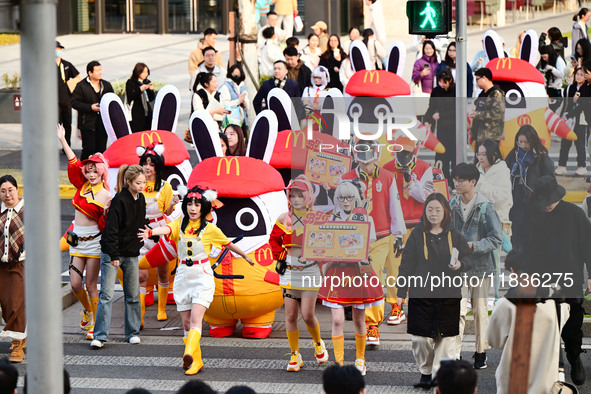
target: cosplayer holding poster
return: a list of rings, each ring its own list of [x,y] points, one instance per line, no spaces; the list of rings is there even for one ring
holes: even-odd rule
[[[179,263],[175,279],[173,294],[182,319],[185,332],[186,344],[183,359],[183,368],[188,376],[197,374],[203,367],[200,344],[203,316],[213,299],[215,288],[213,272],[208,257],[213,246],[220,249],[224,247],[239,255],[250,264],[254,265],[253,261],[239,248],[232,244],[215,224],[210,223],[207,219],[212,210],[212,204],[217,198],[216,190],[204,189],[195,185],[183,200],[182,207],[183,216],[165,226],[152,229],[147,226],[139,231],[138,237],[145,240],[150,237],[164,235],[176,243]]]
[[[303,319],[313,339],[314,351],[315,358],[318,364],[324,363],[329,359],[324,342],[321,338],[319,323],[315,315],[315,308],[317,297],[318,285],[321,281],[321,275],[318,262],[303,259],[301,254],[304,237],[304,217],[313,211],[314,199],[313,187],[305,175],[299,175],[287,186],[287,196],[289,204],[289,210],[279,216],[271,233],[269,242],[273,253],[273,258],[278,261],[277,270],[280,275],[280,285],[284,290],[284,298],[286,318],[286,331],[291,353],[291,358],[287,367],[287,371],[298,372],[304,365],[299,349],[298,311],[300,306]]]
[[[332,338],[335,360],[340,366],[344,364],[344,336],[343,329],[345,318],[344,306],[352,306],[352,315],[355,328],[356,357],[355,366],[364,376],[366,372],[365,357],[366,336],[365,315],[365,309],[383,304],[383,293],[380,282],[371,266],[371,259],[367,258],[357,262],[328,262],[323,284],[318,294],[324,305],[330,307],[332,315]],[[370,222],[370,232],[369,241],[376,241],[376,235],[373,220],[366,212],[367,201],[363,202],[364,184],[359,181],[343,181],[336,189],[334,198],[335,210],[330,221],[355,222]]]
[[[365,141],[356,143],[365,147],[355,149],[355,161],[360,165],[355,169],[342,176],[344,180],[358,180],[365,185],[364,198],[368,204],[367,211],[375,223],[376,240],[370,243],[369,254],[372,267],[377,274],[381,285],[385,286],[384,270],[388,256],[394,245],[401,245],[401,242],[393,243],[393,237],[402,238],[406,231],[402,209],[394,175],[390,172],[379,167],[380,147],[375,141]],[[383,304],[366,308],[367,344],[375,346],[379,345],[379,325],[384,319],[384,308]],[[387,275],[393,274],[387,271]]]
[[[100,259],[101,249],[100,242],[102,233],[106,223],[104,209],[111,200],[107,162],[101,153],[97,153],[82,161],[78,160],[76,156],[66,141],[64,128],[60,123],[57,127],[57,135],[68,160],[68,178],[77,191],[72,201],[75,210],[73,231],[68,232],[67,240],[70,247],[71,260],[69,265],[70,281],[74,295],[84,308],[81,312],[80,328],[86,332],[86,339],[92,340],[97,310],[99,293],[97,285],[100,268]],[[84,287],[83,274],[86,268],[86,291]]]

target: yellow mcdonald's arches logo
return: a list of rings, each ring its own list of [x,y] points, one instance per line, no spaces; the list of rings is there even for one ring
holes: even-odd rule
[[[267,247],[262,247],[264,248],[259,248],[256,253],[256,258],[257,262],[262,262],[270,260],[273,260],[273,256],[271,248]]]
[[[226,173],[226,175],[229,175],[231,171],[233,161],[234,163],[235,161],[236,167],[235,175],[239,177],[240,173],[239,160],[235,157],[230,157],[232,158],[223,157],[225,158],[221,158],[218,164],[217,171],[217,176],[220,176],[221,171],[222,163],[225,163]]]
[[[517,123],[520,127],[526,125],[530,125],[532,122],[532,120],[530,116],[526,114],[518,117],[517,122]]]
[[[375,75],[376,82],[374,83],[379,84],[379,72],[376,70],[368,70],[370,71],[366,71],[364,77],[364,83],[367,83],[368,75],[369,77],[369,82],[372,83],[373,83],[374,77]]]
[[[150,133],[146,133],[142,134],[141,139],[141,145],[145,147],[151,144],[156,140],[161,144],[162,142],[161,138],[157,132],[148,132]],[[148,142],[146,145],[145,140],[146,136],[148,140]]]
[[[285,149],[289,148],[292,136],[293,134],[293,146],[296,147],[301,137],[301,149],[305,149],[306,145],[306,134],[303,130],[300,130],[296,131],[291,131],[288,135],[286,140]]]
[[[497,61],[496,69],[499,70],[499,68],[504,69],[506,68],[510,70],[512,66],[512,59],[510,58],[500,58],[498,62]],[[508,63],[508,67],[507,65]]]

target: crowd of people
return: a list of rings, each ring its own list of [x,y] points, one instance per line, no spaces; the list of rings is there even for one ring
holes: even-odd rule
[[[397,152],[385,162],[377,142],[355,141],[368,149],[351,152],[352,163],[336,187],[312,184],[305,174],[295,174],[285,189],[289,209],[277,218],[269,239],[284,295],[287,340],[291,354],[285,370],[298,373],[303,365],[298,322],[300,314],[313,341],[315,362],[322,365],[330,359],[315,312],[318,302],[331,310],[331,337],[335,366],[324,370],[325,393],[365,393],[365,346],[380,346],[380,324],[399,325],[406,321],[419,376],[417,388],[437,387],[438,392],[475,392],[476,370],[488,367],[486,351],[492,347],[504,350],[497,374],[497,392],[507,392],[517,299],[529,294],[546,321],[536,315],[529,383],[531,392],[548,392],[558,377],[558,358],[562,336],[573,383],[582,385],[586,378],[582,360],[582,291],[591,289],[591,280],[583,280],[584,264],[591,279],[591,224],[587,212],[562,199],[566,193],[555,177],[565,173],[571,141],[562,139],[558,167],[553,163],[533,124],[520,125],[511,148],[504,158],[498,145],[505,139],[505,92],[494,80],[485,50],[478,52],[463,77],[456,74],[456,43],[440,38],[416,37],[412,48],[417,51],[410,83],[414,96],[431,98],[421,119],[447,148],[432,164],[418,158],[418,143],[404,136],[396,137]],[[121,267],[125,294],[125,340],[137,345],[144,325],[147,267],[137,263],[162,236],[174,241],[179,263],[173,292],[184,330],[183,368],[188,376],[196,374],[205,366],[200,347],[203,317],[214,297],[215,284],[208,258],[212,248],[227,249],[254,266],[252,259],[229,240],[211,220],[212,210],[219,206],[216,190],[195,186],[179,197],[162,177],[164,161],[161,148],[153,143],[139,152],[137,164],[120,167],[114,192],[110,190],[108,163],[103,155],[108,141],[98,105],[103,95],[113,91],[97,60],[87,64],[85,79],[62,56],[63,46],[56,41],[61,126],[56,134],[68,161],[68,178],[75,188],[73,229],[67,233],[71,259],[69,267],[72,289],[82,308],[80,326],[93,349],[101,349],[108,339],[116,273]],[[361,41],[368,52],[370,69],[383,69],[387,57],[381,0],[366,0],[371,11],[370,29],[350,28],[346,44],[337,34],[329,34],[326,22],[315,22],[304,46],[293,34],[298,2],[276,0],[273,12],[269,1],[257,1],[257,16],[261,25],[258,38],[259,71],[264,81],[252,100],[245,91],[245,71],[239,62],[226,68],[216,44],[217,32],[209,27],[189,58],[191,111],[206,110],[217,126],[224,156],[245,156],[248,138],[250,105],[258,113],[268,107],[267,96],[273,88],[314,102],[328,88],[344,90],[354,71],[348,51],[353,41]],[[538,70],[543,74],[549,107],[571,122],[577,141],[577,175],[587,174],[585,144],[590,130],[584,118],[591,110],[579,98],[591,97],[591,46],[586,23],[591,13],[584,7],[574,18],[571,61],[563,59],[568,42],[554,26],[540,37]],[[8,174],[0,178],[0,253],[0,300],[6,332],[14,332],[10,362],[25,360],[24,283],[24,200],[18,197],[17,180]],[[367,222],[366,254],[353,261],[344,257],[327,263],[302,258],[304,246],[322,241],[304,238],[305,216],[325,213],[331,222]],[[125,87],[132,133],[150,129],[154,91],[147,64],[137,62]],[[470,114],[470,136],[475,148],[475,163],[456,163],[455,112],[438,99],[455,96],[456,78],[467,78],[469,98],[475,98]],[[550,275],[553,294],[528,292],[518,283],[502,298],[498,291],[506,274]],[[434,290],[418,284],[393,284],[387,279],[433,275],[459,278],[459,285],[441,286]],[[470,308],[475,319],[474,363],[460,361],[466,317]],[[158,268],[158,320],[167,320],[165,309],[169,288],[168,266]],[[356,352],[354,367],[344,367],[344,321],[353,320]],[[80,160],[71,149],[71,109],[76,109],[83,144]],[[369,284],[353,290],[345,285],[334,288],[331,277],[365,278]],[[525,32],[521,33],[510,55],[518,58]],[[208,392],[204,382],[188,384],[201,385],[198,391],[182,388],[179,393]],[[171,222],[167,218],[179,205],[182,215]],[[12,379],[11,373],[0,370],[0,379]],[[500,256],[508,252],[503,272]],[[244,387],[228,393],[253,392]],[[490,298],[496,305],[489,318]]]

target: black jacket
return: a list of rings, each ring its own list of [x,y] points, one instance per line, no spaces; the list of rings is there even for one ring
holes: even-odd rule
[[[100,80],[101,88],[99,93],[96,92],[87,77],[78,83],[72,95],[71,101],[72,107],[78,111],[78,128],[88,130],[96,130],[98,121],[102,123],[100,112],[94,112],[91,107],[95,103],[99,103],[104,94],[110,92],[114,92],[111,84],[105,80]]]
[[[142,100],[142,96],[145,93],[141,91],[142,81],[128,79],[126,83],[126,90],[127,102],[130,106],[133,100],[133,105],[131,108],[132,120],[130,121],[130,125],[132,132],[139,132],[151,129],[152,113],[152,108],[150,102],[154,102],[155,96],[154,91],[146,88],[147,96],[147,115]]]
[[[74,78],[80,74],[73,64],[61,58],[61,64],[57,65],[58,79],[58,92],[59,104],[63,106],[71,106],[71,94],[67,84],[67,81]],[[62,74],[62,66],[63,68],[63,77]]]
[[[456,105],[455,94],[455,84],[452,84],[447,91],[440,86],[436,86],[432,92],[429,101],[429,107],[424,117],[424,121],[431,123],[432,130],[435,130],[435,122],[437,125],[437,137],[447,149],[453,149],[455,152],[456,130],[456,118],[455,109]],[[432,117],[434,113],[439,113],[440,118],[436,123]]]
[[[525,187],[523,187],[517,178],[513,175],[513,166],[516,161],[517,151],[517,147],[516,147],[508,153],[505,159],[505,161],[511,173],[511,177],[514,203],[513,208],[526,204],[529,200],[535,180],[542,176],[547,175],[555,176],[554,173],[555,168],[552,160],[548,155],[542,156],[536,156],[531,164],[527,168],[525,183]]]
[[[584,279],[583,271],[586,264],[588,274],[591,278],[591,223],[581,208],[574,204],[565,201],[561,201],[550,213],[542,212],[542,208],[533,203],[532,209],[528,210],[528,219],[527,244],[524,250],[527,251],[527,271],[539,275],[542,285],[538,287],[538,291],[547,293],[550,283],[560,283],[563,290],[562,296],[569,298],[581,298]],[[538,293],[543,297],[548,294]]]
[[[118,260],[120,256],[127,257],[137,257],[143,244],[137,235],[139,229],[143,228],[145,224],[146,205],[144,195],[140,192],[136,201],[126,186],[122,191],[116,194],[112,199],[105,227],[101,239],[101,249],[102,253],[108,254],[112,260]]]
[[[462,275],[461,271],[468,271],[471,267],[465,263],[464,258],[472,253],[463,235],[453,228],[436,235],[424,231],[424,226],[420,223],[413,229],[405,246],[399,270],[398,281],[398,297],[403,298],[410,296],[408,307],[408,333],[415,335],[434,338],[438,331],[444,337],[459,335],[460,302],[461,298],[461,281],[456,278],[455,286],[452,281],[451,286],[434,284],[431,278],[436,277],[442,278],[442,275],[452,278]],[[453,271],[449,267],[451,256],[449,248],[449,233],[451,233],[452,246],[459,250],[459,259],[462,264],[461,270]],[[412,276],[425,278],[424,287],[418,287],[418,281],[411,280]],[[406,286],[401,285],[401,279],[406,279]],[[428,256],[425,256],[425,242],[427,246]],[[430,287],[432,282],[434,287],[432,292]],[[409,282],[415,286],[408,286]]]
[[[342,61],[347,56],[343,53],[341,53],[341,60],[339,61],[335,59],[333,51],[331,50],[324,53],[320,58],[319,65],[326,67],[328,69],[330,77],[330,81],[327,86],[328,89],[333,88],[343,91],[343,86],[340,80],[339,75],[339,71],[335,71],[335,67],[340,70],[341,65]]]
[[[275,78],[271,78],[262,84],[253,101],[254,109],[257,114],[261,112],[264,109],[268,108],[268,105],[266,104],[267,96],[271,89],[275,88]],[[297,82],[296,82],[286,77],[286,83],[284,89],[288,95],[292,98],[297,98],[301,97],[301,93],[298,86]],[[263,108],[263,101],[265,104],[265,108]]]

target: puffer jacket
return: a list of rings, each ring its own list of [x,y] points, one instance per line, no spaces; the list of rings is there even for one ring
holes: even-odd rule
[[[499,248],[502,242],[502,227],[501,222],[492,202],[487,199],[480,193],[476,193],[474,198],[476,199],[471,211],[464,222],[461,205],[461,195],[458,195],[450,201],[452,226],[461,233],[465,237],[467,242],[473,242],[473,254],[466,257],[467,263],[472,267],[468,273],[470,275],[481,276],[496,272],[496,261],[493,252]]]
[[[480,164],[476,164],[480,173],[480,177],[476,185],[475,190],[491,201],[493,203],[501,222],[505,223],[509,221],[509,212],[513,204],[512,188],[509,168],[503,160],[499,160],[489,168],[485,174]]]

